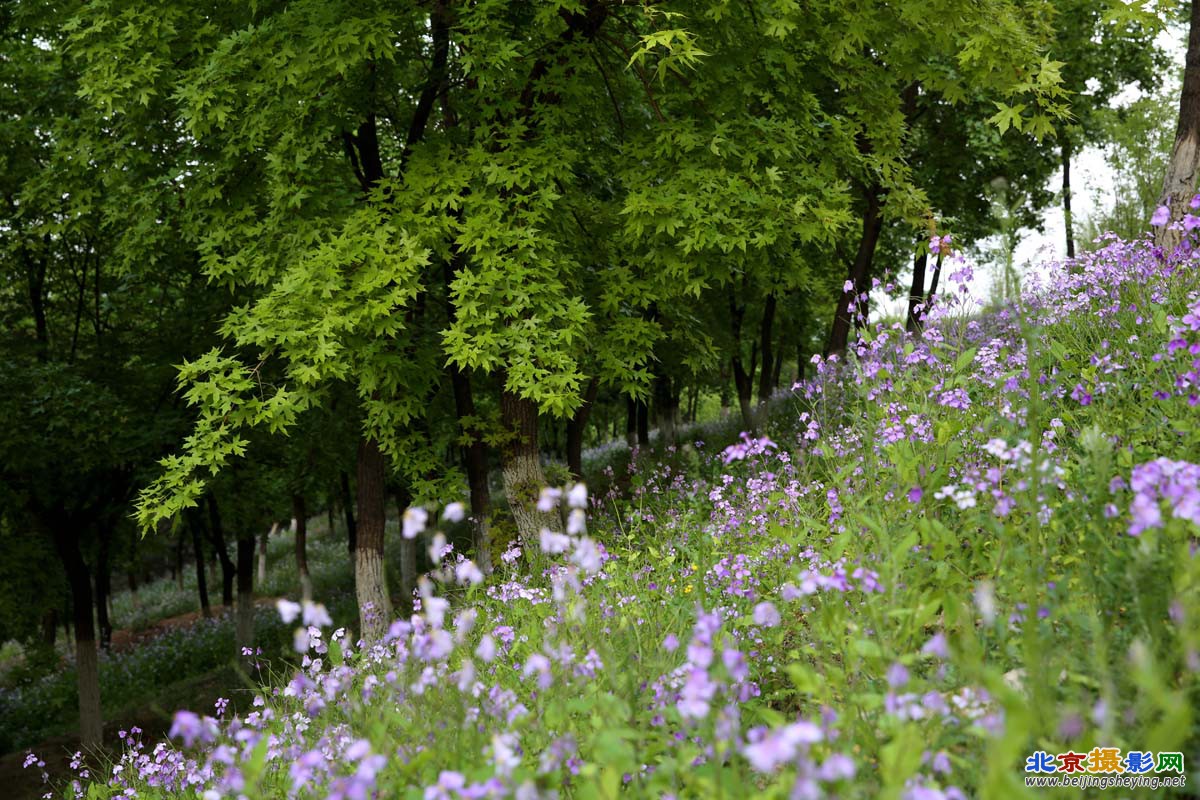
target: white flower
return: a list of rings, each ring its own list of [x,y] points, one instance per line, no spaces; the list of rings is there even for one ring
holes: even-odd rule
[[[419,506],[415,506],[407,509],[404,513],[402,521],[402,534],[405,539],[413,539],[425,529],[428,518],[428,512],[423,508]]]
[[[449,504],[444,508],[442,516],[444,520],[454,523],[462,521],[465,517],[465,510],[463,502],[454,502]]]
[[[544,513],[553,510],[556,506],[562,494],[562,490],[558,488],[547,487],[541,490],[536,506],[537,510]]]
[[[577,535],[583,532],[586,527],[586,514],[581,508],[575,508],[570,513],[568,517],[567,528],[567,532],[573,535]]]
[[[279,599],[276,603],[277,610],[282,620],[286,624],[290,624],[298,618],[301,612],[302,608],[300,604],[284,599]]]
[[[570,490],[568,494],[568,504],[571,508],[578,509],[586,508],[588,496],[586,485],[581,482],[574,485]]]
[[[440,564],[447,541],[443,533],[439,531],[434,536],[428,549],[429,557],[434,565]]]
[[[482,573],[474,562],[470,560],[466,560],[457,564],[455,568],[455,572],[458,583],[474,585],[483,581],[484,577]]]
[[[567,536],[563,534],[553,532],[548,529],[542,528],[540,535],[541,551],[551,555],[561,554],[567,550],[571,543],[571,539]]]
[[[313,626],[318,627],[331,626],[333,622],[324,605],[311,602],[306,600],[303,605],[303,624],[307,626]]]

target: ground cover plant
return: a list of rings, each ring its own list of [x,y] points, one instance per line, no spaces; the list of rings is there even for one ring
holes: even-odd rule
[[[1200,260],[1188,247],[1169,257],[1146,241],[1112,241],[1062,266],[1057,283],[985,314],[947,298],[919,338],[882,323],[864,330],[846,363],[824,359],[766,431],[721,448],[695,442],[691,469],[632,464],[631,493],[589,496],[583,484],[542,492],[539,505],[564,516],[564,531],[511,545],[488,580],[437,531],[463,514],[462,504],[408,511],[402,533],[428,546],[439,567],[420,581],[417,614],[394,622],[378,641],[352,642],[319,605],[279,602],[302,662],[242,715],[209,708],[176,714],[170,742],[146,747],[133,734],[111,769],[85,773],[67,795],[162,797],[740,797],[1013,797],[1025,792],[1025,760],[1034,753],[1089,752],[1098,747],[1198,755],[1195,711],[1200,667],[1200,465],[1196,408],[1200,403]],[[949,278],[964,287],[969,268],[956,264]]]

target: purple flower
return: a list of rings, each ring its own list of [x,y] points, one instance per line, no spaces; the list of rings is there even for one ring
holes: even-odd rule
[[[889,685],[893,688],[900,688],[907,684],[909,680],[909,672],[905,666],[899,662],[894,662],[889,668],[887,672],[886,679]]]
[[[683,719],[702,719],[708,714],[710,707],[710,702],[715,693],[716,685],[712,682],[704,669],[696,668],[691,671],[682,690],[676,707]]]
[[[781,618],[780,614],[774,605],[770,601],[765,601],[757,604],[754,609],[753,614],[753,620],[756,625],[767,627],[775,627],[781,624]]]
[[[662,647],[668,652],[673,652],[678,649],[680,643],[678,638],[674,633],[670,633],[663,639]]]
[[[190,747],[198,741],[206,744],[215,740],[216,728],[215,720],[207,717],[203,718],[191,711],[181,710],[176,712],[173,718],[173,722],[168,734],[170,738],[178,738],[182,740],[185,747]]]
[[[449,504],[444,508],[442,516],[444,520],[453,523],[461,522],[465,517],[465,508],[463,502],[454,502]]]
[[[935,656],[941,659],[945,659],[949,657],[949,651],[946,639],[943,633],[939,632],[931,637],[921,648],[921,653]]]
[[[1156,208],[1150,220],[1150,224],[1155,227],[1160,227],[1166,225],[1170,219],[1170,210],[1168,206],[1163,205]]]

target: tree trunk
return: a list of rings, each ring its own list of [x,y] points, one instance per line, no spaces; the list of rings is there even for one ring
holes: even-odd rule
[[[269,530],[264,531],[259,538],[258,545],[257,576],[256,582],[261,588],[266,582],[268,545],[269,538],[277,533],[280,527],[277,522],[273,522]]]
[[[55,546],[66,573],[71,593],[75,633],[75,651],[80,721],[79,732],[83,749],[90,749],[100,745],[103,731],[100,700],[98,656],[93,615],[94,611],[91,581],[86,564],[80,552],[77,531],[71,521],[61,520],[55,524],[52,532]]]
[[[239,533],[236,547],[237,563],[236,567],[237,587],[237,602],[235,626],[235,644],[239,652],[244,648],[254,648],[254,582],[255,536],[251,533]]]
[[[184,540],[185,534],[181,527],[176,540],[174,550],[174,558],[172,564],[172,578],[175,580],[178,591],[182,592],[184,588],[184,558],[183,554],[184,550]]]
[[[844,353],[847,348],[850,330],[856,318],[865,316],[865,303],[858,297],[870,290],[870,276],[873,257],[882,231],[881,200],[880,186],[872,186],[866,190],[866,207],[863,214],[862,232],[858,249],[854,260],[850,266],[848,277],[853,287],[852,292],[840,291],[836,310],[826,350],[826,355]]]
[[[924,290],[925,276],[928,259],[928,252],[922,251],[915,258],[906,319],[906,330],[910,333],[918,333],[920,325],[920,317],[924,315],[921,307],[925,301]]]
[[[759,414],[765,413],[765,408],[773,392],[772,379],[774,370],[773,327],[777,304],[777,299],[774,293],[769,293],[765,299],[762,319],[760,326],[760,343],[759,348],[762,361],[762,367],[759,378],[758,394]]]
[[[555,531],[562,529],[559,513],[537,511],[536,504],[541,490],[546,484],[539,456],[538,439],[538,410],[533,402],[503,389],[501,396],[501,417],[503,428],[512,436],[502,449],[501,464],[506,496],[523,548],[537,549],[540,531],[545,528]]]
[[[400,585],[401,598],[400,605],[396,610],[396,614],[406,618],[412,614],[414,593],[416,588],[418,572],[417,566],[418,550],[418,539],[408,539],[401,537],[400,548],[398,556],[400,563]],[[401,518],[412,502],[412,497],[406,486],[395,490],[394,499]]]
[[[206,497],[209,520],[208,531],[211,543],[220,562],[222,575],[222,602],[226,609],[232,608],[234,602],[233,593],[236,576],[236,566],[229,555],[217,502],[214,495],[210,492]]]
[[[1066,257],[1072,260],[1075,256],[1075,245],[1073,231],[1072,194],[1070,176],[1072,149],[1070,141],[1064,136],[1061,147],[1062,169],[1062,201],[1063,205],[1066,249]]]
[[[207,588],[202,541],[202,533],[200,529],[201,524],[198,509],[189,509],[186,513],[190,529],[195,561],[197,584],[202,615],[206,618],[210,618],[212,614]]]
[[[52,608],[44,611],[41,623],[41,633],[40,640],[42,644],[48,647],[53,647],[56,641],[58,622],[58,613],[57,609]]]
[[[1162,203],[1171,207],[1171,221],[1179,221],[1188,209],[1188,204],[1196,189],[1197,173],[1200,162],[1200,0],[1192,0],[1190,7],[1190,25],[1177,131],[1163,184]],[[1156,229],[1156,243],[1168,254],[1172,253],[1182,240],[1182,232],[1162,225]]]
[[[487,447],[474,421],[476,414],[470,375],[452,364],[448,368],[455,400],[456,414],[463,434],[470,436],[470,443],[463,446],[461,454],[466,469],[470,499],[473,553],[476,564],[485,575],[492,571],[490,529],[491,504],[488,480]],[[446,278],[448,287],[452,276],[447,272]],[[410,592],[405,595],[406,600],[412,596]]]
[[[731,290],[729,296],[731,330],[733,341],[733,354],[731,358],[731,366],[735,389],[742,417],[743,427],[746,431],[753,431],[755,427],[754,412],[752,406],[753,381],[757,366],[757,342],[752,345],[750,367],[749,372],[745,368],[742,356],[742,331],[746,309],[745,305],[738,302],[735,292]]]
[[[921,314],[921,319],[924,320],[932,307],[932,303],[937,291],[944,256],[944,252],[939,252],[934,268],[929,289],[925,297]]]
[[[384,566],[384,540],[386,517],[385,497],[386,485],[386,468],[383,455],[375,439],[365,438],[359,444],[357,460],[357,515],[359,527],[356,538],[355,567],[356,597],[360,615],[360,636],[365,641],[375,641],[384,635],[391,620],[392,611]]]
[[[106,652],[110,651],[113,629],[111,618],[111,578],[110,551],[113,528],[110,522],[106,519],[99,522],[99,537],[95,580],[97,615],[100,648]]]
[[[584,434],[586,427],[599,387],[599,380],[593,376],[587,387],[581,404],[567,424],[567,461],[568,469],[573,477],[577,480],[582,480],[582,454]]]
[[[674,415],[671,380],[668,376],[660,374],[654,378],[653,389],[654,407],[657,427],[660,433],[660,441],[663,447],[674,446],[676,438],[675,434]]]
[[[292,494],[292,508],[295,525],[294,540],[296,567],[298,572],[302,601],[312,601],[312,584],[307,561],[307,510],[303,496],[297,492]]]
[[[340,474],[340,482],[341,500],[343,507],[347,531],[347,539],[349,551],[353,557],[356,552],[357,531],[354,510],[354,501],[350,486],[349,477],[346,471],[342,470]]]
[[[636,409],[637,443],[640,448],[649,445],[649,406],[647,402],[638,400]]]
[[[637,439],[638,403],[632,396],[626,396],[626,403],[627,410],[625,436],[627,445],[631,450],[637,446]]]

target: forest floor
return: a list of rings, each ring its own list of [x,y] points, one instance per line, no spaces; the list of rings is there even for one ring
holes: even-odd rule
[[[142,729],[144,741],[153,742],[165,739],[170,726],[173,712],[179,708],[211,708],[219,697],[226,696],[242,681],[238,671],[230,664],[196,675],[163,684],[149,691],[143,702],[127,707],[104,722],[104,746],[116,751],[120,746],[119,732],[135,726]],[[42,797],[48,790],[42,778],[43,770],[48,774],[52,785],[59,786],[73,775],[69,762],[81,747],[78,735],[50,736],[29,747],[0,755],[0,796],[14,800],[31,800]],[[112,648],[113,653],[127,652],[158,639],[169,633],[191,628],[205,618],[198,609],[157,620],[148,626],[114,630]],[[23,767],[26,753],[31,751],[39,755],[45,763],[44,769]],[[270,606],[276,601],[273,597],[256,598],[256,606]],[[226,611],[224,605],[212,605],[212,615],[217,618]]]

